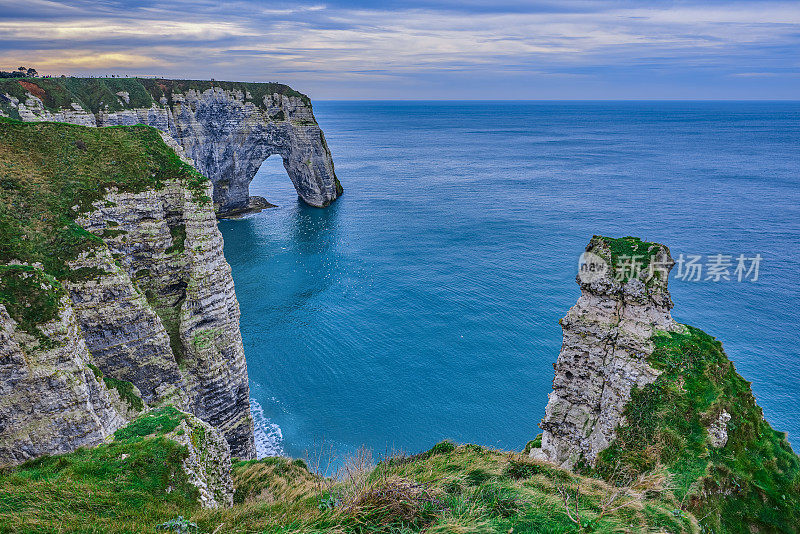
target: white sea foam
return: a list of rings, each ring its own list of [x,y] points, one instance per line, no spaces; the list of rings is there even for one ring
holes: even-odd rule
[[[254,435],[257,459],[274,456],[280,456],[284,454],[281,444],[283,440],[281,429],[278,425],[272,422],[265,416],[263,408],[257,400],[250,398],[250,407],[254,423]]]

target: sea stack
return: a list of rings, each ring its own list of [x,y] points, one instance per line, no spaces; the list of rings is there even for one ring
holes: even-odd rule
[[[581,289],[581,296],[561,321],[563,340],[561,351],[555,364],[555,378],[541,426],[543,433],[540,448],[533,449],[530,455],[570,468],[580,460],[593,464],[599,452],[608,447],[615,437],[615,430],[622,420],[622,412],[635,386],[641,388],[655,380],[660,372],[648,365],[647,358],[654,351],[653,332],[674,330],[678,327],[669,313],[673,305],[667,287],[668,275],[673,263],[669,250],[666,246],[629,237],[618,239],[593,236],[581,260],[581,270],[576,279]]]

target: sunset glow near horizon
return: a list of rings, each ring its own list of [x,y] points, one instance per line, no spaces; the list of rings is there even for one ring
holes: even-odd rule
[[[798,99],[800,84],[800,5],[796,2],[618,2],[424,1],[402,2],[335,1],[331,2],[188,1],[74,1],[30,0],[24,3],[0,0],[0,68],[7,70],[30,65],[42,74],[143,76],[282,82],[320,99]]]

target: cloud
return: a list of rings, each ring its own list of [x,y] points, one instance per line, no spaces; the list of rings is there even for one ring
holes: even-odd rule
[[[528,2],[508,0],[500,4],[474,1],[385,2],[343,1],[306,3],[235,1],[222,3],[203,1],[62,2],[35,0],[21,4],[0,0],[10,10],[0,15],[1,57],[31,58],[55,72],[112,68],[116,57],[137,57],[137,62],[120,63],[119,68],[155,68],[165,75],[222,73],[243,79],[260,79],[269,73],[307,82],[364,83],[366,77],[375,82],[433,84],[462,83],[462,75],[489,82],[492,77],[581,78],[611,85],[612,77],[682,77],[689,71],[700,77],[716,76],[720,79],[746,78],[748,73],[766,73],[797,69],[796,49],[800,48],[800,6],[795,2],[686,2],[678,4],[659,2]],[[59,53],[74,47],[92,51],[81,55]]]
[[[167,67],[172,65],[155,58],[143,55],[109,52],[73,51],[62,56],[54,56],[50,53],[43,54],[34,62],[38,65],[47,68],[55,66],[59,68],[67,67],[84,68],[100,68],[104,69],[115,68]]]
[[[91,42],[117,40],[129,43],[142,42],[166,42],[176,40],[187,41],[211,41],[234,37],[244,38],[257,35],[241,25],[221,22],[192,22],[150,19],[134,19],[87,18],[44,24],[36,20],[0,21],[0,40],[11,41],[25,40],[32,43],[40,41],[79,42]]]

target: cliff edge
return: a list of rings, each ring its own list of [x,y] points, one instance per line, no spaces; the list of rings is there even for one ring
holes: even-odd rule
[[[222,431],[234,455],[248,459],[254,455],[253,424],[249,409],[249,385],[239,325],[239,308],[210,196],[212,184],[177,154],[156,129],[143,125],[102,129],[50,122],[27,123],[0,118],[0,414],[0,463],[16,463],[44,454],[60,453],[100,442],[145,409],[170,404],[195,415]]]
[[[800,521],[800,459],[792,450],[784,433],[773,430],[765,420],[748,383],[736,371],[717,340],[696,328],[676,323],[671,316],[672,301],[667,288],[668,275],[673,263],[667,246],[630,237],[614,239],[595,235],[585,250],[577,279],[582,295],[562,321],[563,343],[556,364],[552,391],[540,426],[544,432],[531,443],[530,456],[620,485],[647,479],[664,479],[683,509],[693,513],[704,532],[797,532]]]
[[[316,121],[308,97],[282,84],[139,78],[65,78],[0,79],[0,115],[25,121],[56,121],[91,126],[108,126],[143,124],[155,127],[175,139],[200,172],[212,180],[214,205],[219,215],[224,216],[244,211],[263,200],[249,197],[249,185],[264,160],[272,154],[278,154],[300,197],[311,206],[325,207],[342,194],[342,188],[335,174],[332,157],[323,133]]]

